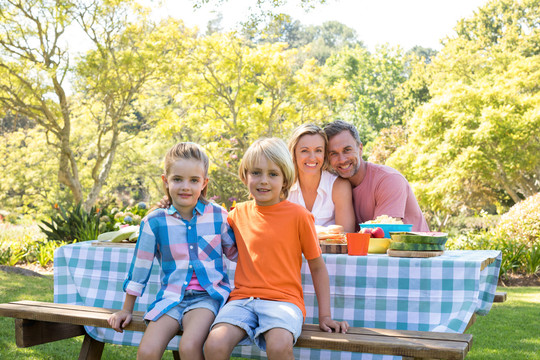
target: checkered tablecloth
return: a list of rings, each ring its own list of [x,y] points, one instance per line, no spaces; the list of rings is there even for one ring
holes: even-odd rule
[[[332,313],[335,319],[348,321],[351,326],[360,327],[447,332],[463,332],[473,314],[486,315],[491,308],[495,292],[501,260],[501,251],[488,250],[484,251],[446,251],[442,256],[431,258],[401,258],[379,255],[357,256],[323,254],[330,276]],[[93,246],[89,241],[63,246],[56,250],[54,261],[54,302],[119,309],[123,306],[124,295],[122,285],[132,258],[134,248]],[[389,356],[295,348],[295,358],[302,359],[393,359]],[[87,332],[95,339],[104,342],[138,346],[143,333],[126,331],[118,334],[112,329],[87,327]],[[302,277],[307,314],[306,323],[318,323],[315,293],[307,264],[305,260],[302,269]],[[143,312],[154,299],[159,287],[159,269],[156,261],[145,294],[137,300],[135,310]],[[238,346],[233,355],[248,358],[265,358],[265,354],[253,346]],[[169,343],[169,349],[177,349],[179,340],[178,336]],[[234,278],[235,263],[228,262],[230,278]]]

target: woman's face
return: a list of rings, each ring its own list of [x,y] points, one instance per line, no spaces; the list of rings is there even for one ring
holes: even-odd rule
[[[320,173],[322,167],[325,159],[325,145],[323,137],[317,134],[307,134],[300,137],[295,149],[295,153],[296,163],[299,173],[309,174]]]

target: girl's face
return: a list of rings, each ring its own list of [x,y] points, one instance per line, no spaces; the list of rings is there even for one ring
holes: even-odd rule
[[[307,134],[300,137],[295,148],[296,165],[300,173],[312,174],[320,172],[325,160],[325,145],[323,137],[317,134]]]
[[[162,175],[163,183],[169,194],[172,200],[172,204],[182,217],[188,220],[191,219],[193,210],[196,205],[202,191],[208,182],[208,178],[205,178],[204,166],[202,162],[194,159],[178,159],[171,164],[168,175]]]
[[[257,205],[262,206],[267,206],[274,205],[280,202],[281,200],[280,196],[284,185],[284,177],[281,170],[276,164],[262,155],[258,162],[254,164],[253,168],[249,169],[247,175],[247,186],[250,193],[253,197]]]

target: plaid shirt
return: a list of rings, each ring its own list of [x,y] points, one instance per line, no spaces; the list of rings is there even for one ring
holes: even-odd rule
[[[231,290],[223,259],[223,253],[231,260],[237,261],[237,250],[234,234],[227,221],[227,211],[219,206],[211,203],[205,204],[199,201],[193,211],[193,218],[189,221],[184,220],[173,206],[168,209],[158,209],[147,215],[141,222],[140,231],[133,258],[127,277],[123,285],[124,291],[135,296],[141,296],[144,291],[151,272],[154,256],[160,264],[160,274],[161,288],[157,294],[156,299],[149,307],[144,317],[148,320],[156,320],[173,307],[179,304],[183,299],[185,290],[191,279],[194,271],[200,284],[208,293],[211,297],[219,301],[222,306],[227,299]]]

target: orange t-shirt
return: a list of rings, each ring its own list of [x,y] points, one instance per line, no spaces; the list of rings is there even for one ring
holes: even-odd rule
[[[238,258],[234,280],[234,287],[228,299],[235,300],[253,297],[267,300],[282,301],[293,303],[299,307],[306,316],[301,279],[302,253],[307,260],[315,259],[321,255],[321,251],[317,238],[313,215],[301,206],[285,200],[277,204],[269,206],[258,206],[253,200],[239,204],[229,213],[228,220],[235,234],[238,250]]]

